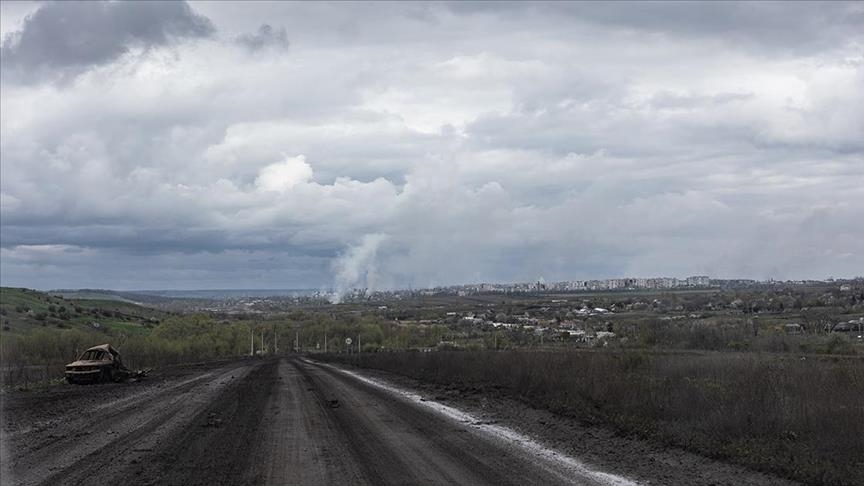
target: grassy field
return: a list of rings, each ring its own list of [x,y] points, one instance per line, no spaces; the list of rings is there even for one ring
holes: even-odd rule
[[[2,331],[8,335],[24,335],[40,329],[76,329],[97,330],[103,327],[123,329],[129,332],[138,333],[144,332],[165,317],[167,313],[117,300],[74,300],[26,289],[3,287],[0,290],[0,320]]]
[[[810,484],[841,485],[864,484],[864,360],[853,357],[802,358],[785,354],[680,352],[666,353],[594,351],[558,352],[505,351],[499,352],[378,353],[357,356],[329,355],[329,359],[396,373],[439,385],[495,390],[535,406],[587,422],[614,427],[620,434],[629,434],[727,460]]]
[[[125,365],[132,367],[151,367],[171,363],[190,362],[248,353],[249,325],[243,322],[221,323],[207,316],[191,315],[176,315],[118,300],[68,299],[32,290],[0,287],[0,382],[5,386],[25,388],[35,383],[63,378],[63,366],[91,346],[108,342],[121,350]]]

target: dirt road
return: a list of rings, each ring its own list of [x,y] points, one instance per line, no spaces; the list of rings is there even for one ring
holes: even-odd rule
[[[626,479],[593,471],[574,461],[518,442],[522,437],[509,437],[448,410],[428,407],[418,398],[324,365],[297,359],[239,361],[210,369],[194,370],[149,383],[68,387],[5,398],[4,408],[4,459],[3,484],[78,484],[101,483],[202,485],[233,484],[629,484]]]
[[[184,485],[331,484],[540,484],[623,485],[643,482],[662,483],[643,477],[637,480],[594,468],[564,454],[547,449],[539,443],[502,425],[484,422],[473,415],[374,378],[299,358],[262,360],[253,359],[167,371],[139,383],[51,387],[45,390],[4,395],[2,484],[134,484]]]

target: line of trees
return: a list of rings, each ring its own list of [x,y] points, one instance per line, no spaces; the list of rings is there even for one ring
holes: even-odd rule
[[[91,346],[108,342],[120,351],[125,364],[131,368],[149,368],[173,364],[198,362],[228,357],[255,354],[271,354],[277,351],[282,354],[298,351],[307,352],[324,351],[325,346],[329,352],[373,352],[383,350],[418,348],[436,345],[447,330],[445,326],[402,326],[375,318],[339,317],[316,314],[296,313],[279,318],[267,320],[219,319],[209,315],[181,315],[168,317],[147,332],[132,334],[118,330],[77,327],[69,329],[37,328],[26,334],[0,333],[0,380],[7,386],[27,385],[32,382],[63,378],[63,366]],[[352,338],[351,346],[346,345],[346,338]]]

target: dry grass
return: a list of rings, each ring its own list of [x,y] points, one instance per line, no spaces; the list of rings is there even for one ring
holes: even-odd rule
[[[226,357],[249,354],[249,326],[239,323],[222,323],[200,316],[179,316],[166,320],[146,335],[134,334],[124,335],[81,329],[37,329],[27,334],[19,335],[0,332],[0,386],[27,388],[35,384],[63,377],[64,365],[75,359],[82,352],[91,346],[107,342],[112,344],[120,350],[124,364],[131,369],[163,366],[170,364],[198,362]]]
[[[418,353],[369,354],[358,357],[334,356],[330,358],[401,374],[432,383],[473,387],[494,387],[533,406],[594,423],[608,424],[623,434],[631,434],[753,467],[812,484],[864,484],[864,360],[853,358],[802,358],[785,355],[740,353],[553,352],[442,352]]]

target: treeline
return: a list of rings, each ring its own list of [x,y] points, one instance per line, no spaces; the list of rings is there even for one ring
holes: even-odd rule
[[[355,356],[329,355],[324,358],[391,372],[442,386],[501,393],[532,405],[586,422],[610,426],[624,434],[633,434],[670,446],[676,446],[811,484],[840,485],[864,484],[860,455],[864,447],[864,361],[857,358],[810,358],[803,360],[788,355],[744,353],[654,353],[631,351],[587,351],[539,352],[522,351],[490,352],[383,353]]]
[[[218,322],[207,316],[172,316],[153,328],[151,332],[141,335],[116,333],[108,331],[83,328],[65,329],[37,329],[25,334],[0,333],[0,352],[3,384],[10,386],[26,385],[34,381],[63,378],[63,366],[89,347],[107,342],[119,349],[125,365],[131,368],[155,367],[169,364],[202,361],[248,353],[249,324],[242,322]]]
[[[298,311],[279,318],[257,323],[258,329],[264,329],[265,348],[269,351],[273,348],[272,332],[278,333],[279,351],[297,348],[301,352],[323,352],[326,344],[327,351],[341,353],[389,351],[401,349],[416,349],[436,346],[450,332],[446,326],[437,324],[423,325],[417,324],[403,325],[396,322],[386,321],[378,316],[336,315]],[[351,344],[347,344],[347,339],[351,339]]]
[[[169,316],[143,333],[136,333],[80,327],[70,329],[36,328],[27,333],[0,332],[0,380],[7,386],[27,385],[33,382],[63,378],[63,366],[89,347],[108,342],[119,350],[125,365],[130,368],[149,368],[172,364],[196,362],[235,356],[279,353],[328,351],[340,353],[373,352],[388,350],[430,347],[438,343],[448,330],[442,326],[404,326],[372,317],[341,316],[296,312],[285,316],[263,320],[219,318],[206,314]]]
[[[803,329],[800,334],[788,334],[782,329],[782,325],[763,322],[759,320],[732,317],[708,320],[663,320],[655,318],[616,322],[612,328],[620,337],[628,338],[618,342],[617,346],[624,347],[688,350],[737,351],[750,351],[813,354],[834,354],[853,355],[859,352],[860,343],[856,345],[854,338],[840,333],[815,332],[822,329],[814,325]]]

